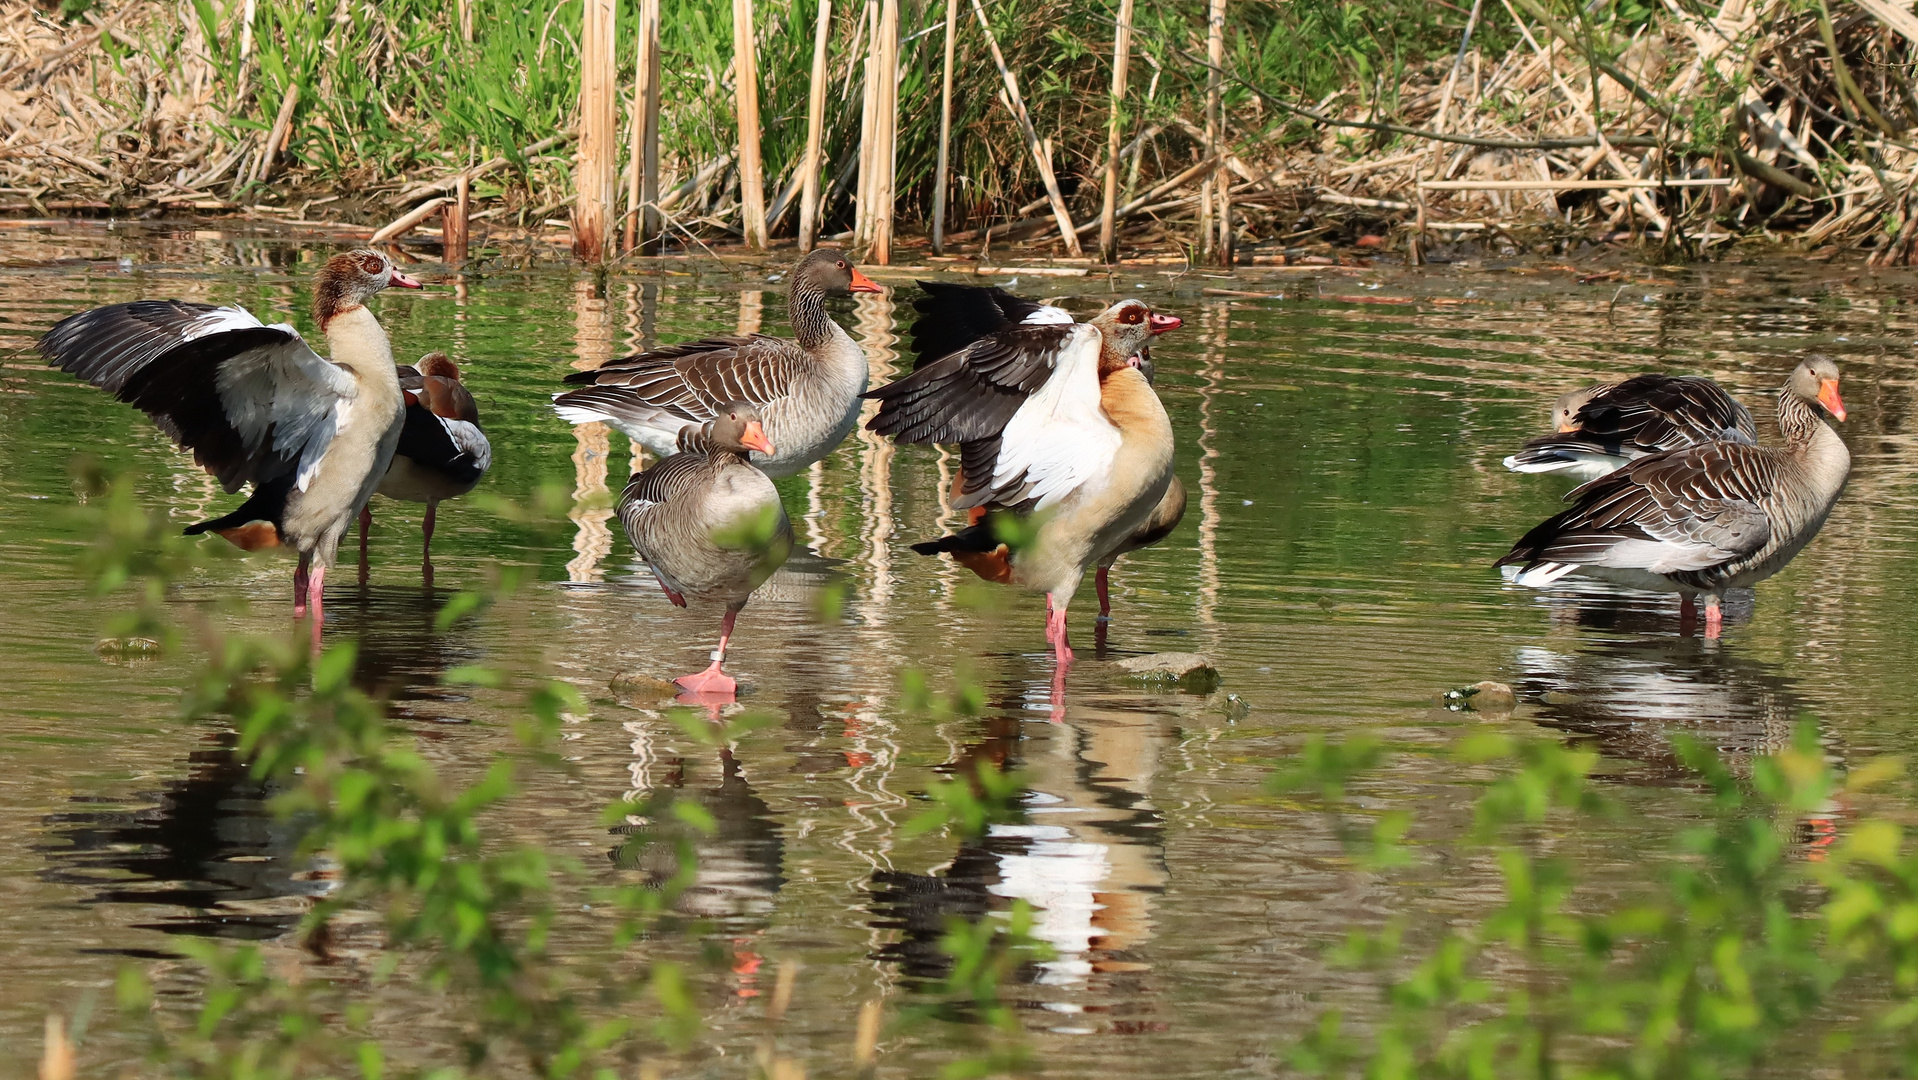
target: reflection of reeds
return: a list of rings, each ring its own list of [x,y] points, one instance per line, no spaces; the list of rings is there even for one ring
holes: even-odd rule
[[[1202,304],[1200,336],[1204,344],[1204,386],[1200,394],[1201,433],[1199,438],[1200,506],[1199,536],[1200,558],[1198,620],[1207,626],[1215,625],[1220,592],[1218,537],[1220,521],[1216,460],[1219,455],[1215,400],[1223,380],[1225,355],[1229,339],[1230,307],[1228,302],[1220,301]]]
[[[877,402],[868,402],[863,408],[858,436],[862,446],[860,453],[860,484],[865,523],[865,557],[871,576],[869,593],[860,605],[870,626],[881,626],[890,620],[889,607],[893,584],[889,539],[893,533],[891,471],[895,447],[887,440],[866,429],[863,422],[877,411]],[[896,335],[893,328],[894,303],[891,292],[878,294],[862,294],[857,301],[856,331],[870,366],[870,382],[875,386],[889,381],[897,369]]]
[[[578,526],[573,545],[576,555],[567,565],[568,580],[577,583],[602,581],[601,561],[611,552],[613,537],[607,522],[614,513],[608,485],[610,430],[602,423],[594,422],[574,428],[577,445],[572,457],[575,469],[574,505],[568,516]],[[591,279],[582,279],[575,284],[575,334],[577,358],[572,366],[580,371],[597,367],[613,357],[614,338],[611,311],[606,299],[598,294]]]

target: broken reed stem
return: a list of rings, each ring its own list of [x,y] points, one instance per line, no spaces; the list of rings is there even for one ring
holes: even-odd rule
[[[875,130],[872,241],[867,257],[877,265],[890,265],[893,239],[896,167],[899,21],[899,0],[881,0],[879,31],[874,43],[877,55],[878,85]]]
[[[470,207],[470,183],[463,175],[458,178],[455,197],[452,201],[442,205],[442,261],[450,266],[461,266],[468,260],[469,248],[468,230]]]
[[[264,183],[270,176],[278,155],[290,139],[292,119],[301,94],[300,85],[293,81],[288,86],[270,132],[258,167],[253,178],[256,183]]]
[[[1008,106],[1019,125],[1028,147],[1037,164],[1053,214],[1069,253],[1075,257],[1081,254],[1076,231],[1059,189],[1051,164],[1020,95],[1016,78],[1007,63],[992,32],[980,0],[970,0],[974,13],[1003,82]]]
[[[940,122],[933,192],[931,251],[933,255],[944,255],[945,225],[949,179],[949,158],[957,0],[946,0],[945,11]],[[1121,0],[1125,11],[1129,13],[1132,0]]]
[[[643,253],[656,251],[664,240],[659,206],[661,81],[660,74],[660,0],[640,0],[635,91],[641,109],[634,150],[638,160],[637,230],[637,248]]]
[[[809,89],[805,156],[802,162],[802,189],[798,238],[798,248],[803,253],[812,250],[819,225],[819,195],[824,106],[829,79],[827,66],[832,0],[818,0]]]
[[[756,56],[752,0],[733,0],[734,36],[734,75],[739,146],[741,224],[744,242],[749,248],[764,249],[767,240]]]
[[[1217,175],[1224,167],[1219,144],[1223,125],[1223,76],[1224,28],[1226,0],[1209,0],[1207,21],[1208,25],[1207,55],[1208,59],[1205,140],[1205,156],[1216,161],[1215,169],[1202,182],[1199,222],[1201,258],[1229,268],[1233,260],[1229,196],[1229,177]],[[1215,191],[1217,200],[1217,236],[1213,235],[1211,227]]]
[[[605,262],[611,237],[609,227],[617,197],[617,181],[616,0],[584,0],[581,52],[581,137],[576,170],[576,198],[572,209],[574,255],[591,266]]]
[[[1124,99],[1126,95],[1134,0],[1121,0],[1115,27],[1108,138],[1108,159],[1106,163],[1099,240],[1100,257],[1109,264],[1117,262],[1116,217],[1120,163],[1120,148]]]

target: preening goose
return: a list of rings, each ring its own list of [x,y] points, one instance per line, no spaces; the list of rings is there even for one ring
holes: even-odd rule
[[[1723,440],[1758,445],[1752,412],[1707,377],[1644,374],[1616,383],[1599,384],[1563,395],[1553,409],[1554,433],[1527,441],[1522,451],[1503,460],[1508,469],[1519,472],[1560,473],[1583,483],[1611,472],[1627,462],[1649,454]]]
[[[979,312],[994,306],[1012,324],[936,359],[920,363],[912,374],[867,394],[882,403],[869,429],[902,442],[957,442],[961,451],[961,475],[955,486],[954,507],[993,511],[961,532],[913,546],[920,554],[948,553],[982,577],[1046,593],[1048,600],[1047,636],[1063,669],[1073,659],[1066,633],[1066,610],[1086,571],[1120,549],[1160,504],[1172,479],[1173,436],[1165,411],[1144,375],[1130,363],[1151,336],[1182,325],[1136,300],[1121,301],[1082,325],[1060,309],[1018,300],[1001,291],[932,286],[921,308],[932,318],[949,296]],[[1006,521],[1020,517],[1037,530],[1015,551],[1006,537],[1025,529]]]
[[[725,402],[743,401],[759,410],[769,440],[779,448],[778,454],[754,452],[751,461],[772,478],[795,474],[834,450],[858,422],[859,398],[868,385],[869,365],[861,349],[825,310],[827,296],[882,292],[839,251],[820,247],[800,261],[789,278],[789,317],[797,340],[758,335],[715,338],[663,347],[567,376],[566,382],[588,385],[556,396],[554,407],[568,423],[606,422],[661,457],[677,453],[680,432],[712,420]]]
[[[771,480],[748,462],[747,453],[775,454],[777,445],[768,440],[760,414],[750,403],[722,402],[713,421],[685,432],[682,451],[633,476],[621,495],[617,512],[635,549],[650,565],[663,591],[673,603],[684,608],[688,598],[725,604],[720,638],[709,669],[673,680],[684,689],[698,694],[731,695],[738,684],[721,669],[737,615],[755,590],[784,563],[793,544],[791,526]]]
[[[425,354],[417,365],[401,365],[396,372],[405,401],[404,423],[395,453],[376,493],[395,499],[426,504],[423,526],[422,571],[430,585],[432,574],[430,548],[439,502],[470,492],[491,466],[491,444],[480,427],[476,401],[462,383],[459,367],[442,351]],[[370,506],[360,512],[361,573],[365,575],[367,530],[371,517]]]
[[[386,473],[402,429],[403,401],[387,337],[365,302],[386,287],[422,288],[380,252],[361,249],[333,256],[318,275],[313,311],[333,356],[318,356],[290,324],[266,325],[243,309],[173,301],[141,301],[89,310],[60,321],[38,344],[49,363],[92,383],[143,410],[230,493],[250,482],[252,494],[234,513],[190,526],[185,533],[216,532],[245,549],[286,545],[300,552],[295,581],[295,614],[313,609],[315,636],[321,623],[324,572],[335,560],[339,540]]]
[[[1719,441],[1640,457],[1620,469],[1571,491],[1566,498],[1575,505],[1529,531],[1497,565],[1518,567],[1516,582],[1542,587],[1573,571],[1639,588],[1681,592],[1688,612],[1696,595],[1707,597],[1706,634],[1715,638],[1722,624],[1720,601],[1724,590],[1752,585],[1773,575],[1817,534],[1846,483],[1851,459],[1842,441],[1819,415],[1845,420],[1837,366],[1826,357],[1807,358],[1791,374],[1778,398],[1777,411],[1782,447],[1758,447],[1741,442]]]

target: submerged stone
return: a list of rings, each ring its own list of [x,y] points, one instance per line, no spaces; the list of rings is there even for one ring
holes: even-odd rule
[[[1118,660],[1118,666],[1133,678],[1148,682],[1172,686],[1190,693],[1210,693],[1217,688],[1221,680],[1218,672],[1209,659],[1201,654],[1180,652],[1164,652]]]

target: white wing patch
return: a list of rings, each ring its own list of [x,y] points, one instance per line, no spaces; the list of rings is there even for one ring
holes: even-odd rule
[[[1040,325],[1068,325],[1074,322],[1073,317],[1063,309],[1050,305],[1042,305],[1029,314],[1021,321],[1021,325],[1035,326]]]
[[[490,443],[478,426],[469,421],[436,416],[453,444],[462,454],[473,459],[481,473],[490,468],[491,459]]]
[[[213,334],[236,330],[257,328],[264,325],[255,316],[243,309],[235,307],[220,307],[206,313],[189,324],[180,335],[182,341],[190,342]],[[293,333],[291,326],[277,325],[274,329],[283,329]]]
[[[1120,432],[1102,412],[1098,368],[1102,337],[1096,326],[1078,324],[1057,353],[1053,375],[1017,412],[1003,430],[992,485],[1000,489],[1023,482],[1042,510],[1108,473],[1122,440]]]
[[[289,334],[290,341],[240,352],[219,365],[214,382],[228,420],[254,453],[267,448],[274,456],[298,461],[297,487],[305,491],[335,434],[342,428],[359,387],[344,370],[314,353],[291,325],[279,324],[271,327]],[[262,324],[239,309],[220,309],[215,314],[231,313],[220,330],[240,329],[239,316],[255,327]]]

